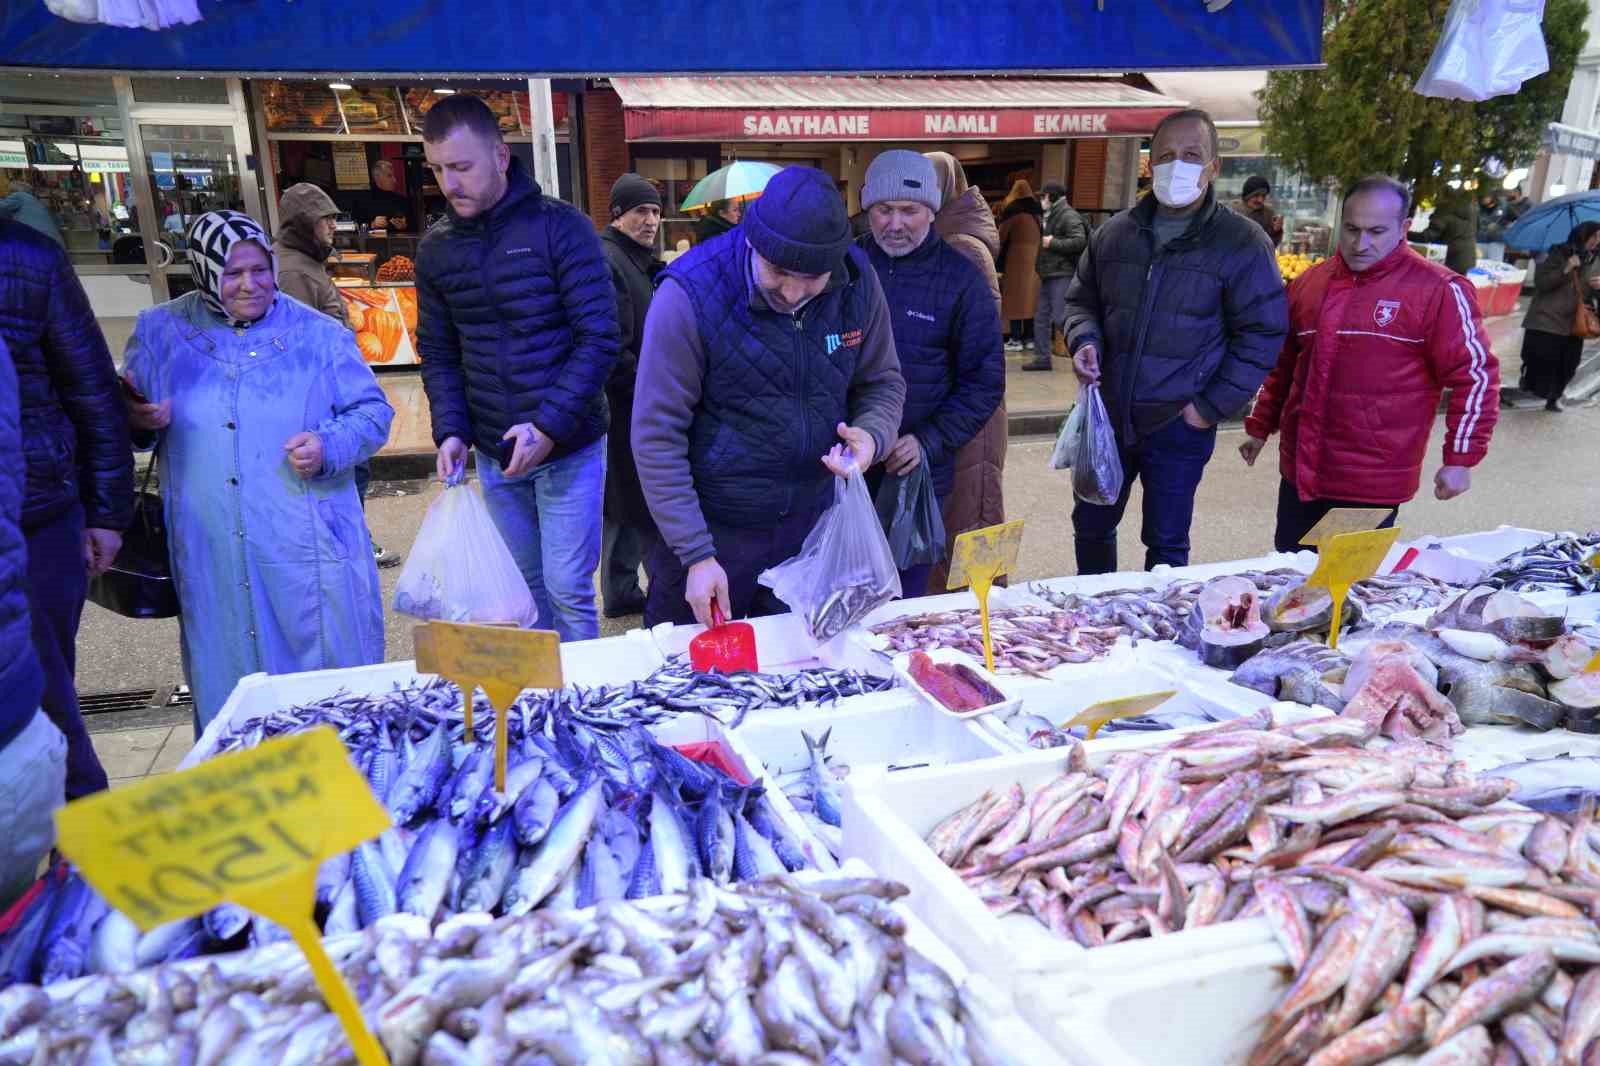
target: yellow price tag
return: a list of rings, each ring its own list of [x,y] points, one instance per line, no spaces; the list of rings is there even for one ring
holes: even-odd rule
[[[970,584],[979,604],[986,666],[990,673],[994,671],[988,600],[994,580],[1003,574],[1007,574],[1015,567],[1023,532],[1024,522],[1018,519],[1001,524],[970,531],[959,535],[953,544],[952,559],[947,588],[957,590]]]
[[[1581,672],[1587,674],[1600,672],[1600,653],[1597,653],[1589,662]]]
[[[361,1066],[381,1066],[388,1062],[380,1045],[367,1029],[355,999],[323,949],[312,915],[316,873],[322,860],[347,851],[385,831],[392,824],[331,726],[269,740],[254,748],[220,756],[190,769],[76,800],[55,814],[59,848],[103,896],[143,929],[190,917],[229,900],[266,917],[287,929],[305,955],[324,998],[341,1021]]]
[[[427,624],[428,635],[418,640],[418,670],[439,674],[457,684],[469,709],[475,688],[480,687],[497,712],[495,734],[495,787],[499,792],[505,789],[508,739],[507,712],[524,688],[560,688],[563,682],[558,636],[553,631],[434,621]],[[425,666],[422,655],[425,644],[429,661]],[[465,717],[470,731],[470,709]]]
[[[1087,726],[1086,739],[1093,739],[1101,727],[1108,722],[1143,715],[1159,707],[1177,694],[1176,690],[1168,690],[1100,701],[1084,709],[1059,727],[1063,730],[1069,730],[1078,726]]]
[[[1307,580],[1307,587],[1326,587],[1333,599],[1329,643],[1330,648],[1337,648],[1343,605],[1353,584],[1374,574],[1402,531],[1397,527],[1336,535],[1320,548],[1317,568]]]
[[[1600,570],[1600,552],[1597,552],[1586,559],[1586,565],[1590,568],[1596,570]]]
[[[1309,532],[1300,539],[1301,544],[1317,547],[1337,536],[1348,533],[1369,531],[1377,528],[1390,514],[1390,508],[1334,508],[1315,524]]]

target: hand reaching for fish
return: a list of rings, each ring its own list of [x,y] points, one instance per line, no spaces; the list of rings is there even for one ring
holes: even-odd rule
[[[323,446],[319,436],[312,432],[301,432],[288,439],[283,446],[288,455],[288,461],[297,475],[304,480],[308,480],[321,473],[323,465]]]
[[[1247,466],[1253,467],[1265,445],[1265,439],[1257,438],[1248,435],[1239,447],[1239,452]]]
[[[1470,468],[1461,466],[1443,465],[1437,473],[1435,480],[1435,497],[1440,500],[1449,500],[1470,490],[1471,474]]]
[[[685,597],[700,624],[708,627],[712,625],[710,606],[713,596],[718,601],[724,618],[733,618],[727,574],[713,556],[695,563],[688,568]]]

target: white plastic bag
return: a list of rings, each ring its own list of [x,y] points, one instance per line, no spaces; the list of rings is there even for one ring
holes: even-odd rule
[[[422,619],[458,622],[512,623],[530,629],[539,617],[530,590],[490,515],[477,482],[464,482],[447,486],[429,508],[395,587],[394,610]]]
[[[1438,46],[1414,90],[1425,96],[1475,101],[1516,93],[1524,81],[1549,71],[1549,62],[1542,29],[1544,0],[1452,0]]]
[[[798,555],[762,573],[758,578],[799,616],[813,640],[820,644],[829,641],[876,608],[902,595],[899,575],[878,515],[859,468],[853,467],[847,478],[835,478],[835,499],[808,534]]]
[[[1082,433],[1083,413],[1083,404],[1075,404],[1066,417],[1056,440],[1050,459],[1050,468],[1056,470],[1069,469],[1073,463]]]
[[[1119,499],[1123,484],[1123,470],[1113,427],[1097,383],[1084,386],[1078,407],[1084,411],[1082,426],[1072,464],[1074,495],[1088,504],[1111,505]]]

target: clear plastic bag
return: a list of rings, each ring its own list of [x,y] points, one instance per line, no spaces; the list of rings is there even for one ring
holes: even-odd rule
[[[945,555],[946,532],[928,464],[924,460],[907,476],[886,475],[877,493],[876,503],[879,519],[885,531],[895,564],[901,570],[938,563]]]
[[[1477,101],[1518,92],[1524,81],[1548,72],[1549,62],[1542,26],[1544,0],[1452,0],[1437,48],[1414,89],[1424,96]]]
[[[1064,421],[1055,443],[1050,459],[1050,468],[1056,470],[1068,469],[1072,466],[1082,433],[1083,413],[1083,404],[1074,404]]]
[[[901,595],[898,569],[859,468],[852,468],[848,477],[835,479],[835,500],[809,532],[798,555],[760,574],[759,582],[768,587],[801,618],[809,634],[817,643],[826,643],[873,610]]]
[[[458,622],[511,623],[529,629],[539,619],[531,592],[489,512],[480,489],[475,481],[446,486],[429,508],[395,587],[394,610],[422,619]]]
[[[1082,426],[1072,463],[1074,495],[1088,504],[1113,505],[1120,496],[1124,475],[1114,430],[1097,383],[1084,386],[1078,406],[1084,412]]]

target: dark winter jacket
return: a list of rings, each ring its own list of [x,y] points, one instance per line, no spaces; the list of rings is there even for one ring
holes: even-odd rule
[[[837,442],[836,425],[844,421],[870,433],[881,457],[895,438],[905,395],[887,309],[877,277],[861,251],[852,247],[842,269],[833,272],[826,289],[793,314],[774,311],[751,278],[751,251],[740,229],[678,257],[663,273],[646,327],[632,431],[636,463],[652,513],[664,540],[686,567],[717,553],[710,526],[761,529],[788,515],[815,512],[828,500],[830,476],[819,460]]]
[[[338,207],[325,191],[309,183],[301,183],[288,189],[280,199],[280,222],[274,247],[278,260],[278,289],[303,303],[328,315],[346,326],[350,326],[348,310],[327,270],[326,261],[334,249],[316,239],[315,224],[321,217],[338,212]]]
[[[1062,196],[1053,202],[1042,223],[1042,237],[1052,238],[1047,246],[1042,242],[1036,261],[1036,271],[1041,278],[1070,276],[1076,269],[1077,263],[1088,242],[1088,228],[1082,217]]]
[[[25,529],[43,525],[81,500],[87,527],[123,531],[132,520],[133,468],[127,416],[115,367],[99,326],[63,248],[21,223],[0,222],[0,334],[9,349],[18,379],[22,425],[22,450],[27,472],[22,522]]]
[[[920,248],[901,258],[888,257],[870,234],[860,242],[881,283],[888,306],[906,395],[899,433],[916,435],[932,474],[936,493],[943,498],[953,487],[955,453],[979,432],[1004,397],[1005,364],[999,321],[985,280],[971,263],[931,230]]]
[[[730,222],[714,211],[709,211],[694,224],[695,244],[709,241],[736,228],[737,224]]]
[[[1093,234],[1066,297],[1069,350],[1093,343],[1099,352],[1103,393],[1121,442],[1127,444],[1152,433],[1179,416],[1184,405],[1192,401],[1204,419],[1214,423],[1240,413],[1276,363],[1288,323],[1285,290],[1271,244],[1257,224],[1218,206],[1211,188],[1184,233],[1156,251],[1152,220],[1159,203],[1151,196],[1112,218]]]
[[[25,728],[38,710],[43,684],[43,675],[33,646],[30,624],[25,536],[20,526],[25,474],[18,462],[0,463],[0,750]],[[20,422],[17,378],[4,342],[0,340],[0,450],[13,457],[19,448]]]
[[[556,444],[549,458],[557,459],[589,445],[606,432],[608,421],[604,387],[619,354],[616,309],[609,268],[591,221],[567,203],[544,195],[513,157],[506,195],[488,212],[468,220],[451,215],[428,230],[418,250],[419,348],[435,443],[454,436],[496,455],[505,432],[513,425],[531,423]]]
[[[1445,244],[1446,248],[1446,266],[1459,274],[1467,274],[1477,263],[1477,205],[1471,199],[1457,199],[1442,203],[1435,209],[1421,238],[1424,242]]]
[[[631,424],[639,351],[643,341],[644,325],[653,292],[654,278],[663,266],[653,249],[642,246],[612,225],[601,232],[601,242],[609,263],[620,331],[620,357],[605,387],[612,417],[607,439],[607,465],[604,507],[606,517],[645,531],[655,530],[634,462],[631,441]]]

